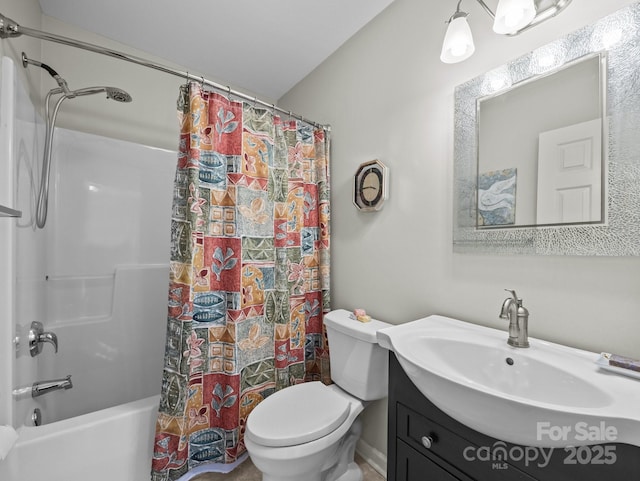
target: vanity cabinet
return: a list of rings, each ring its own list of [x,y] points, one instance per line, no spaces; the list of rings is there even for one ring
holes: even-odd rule
[[[401,368],[394,354],[390,351],[389,366],[388,448],[388,481],[535,481],[615,481],[640,480],[640,448],[620,443],[572,448],[541,449],[510,444],[482,434],[458,422],[441,411],[419,392]]]

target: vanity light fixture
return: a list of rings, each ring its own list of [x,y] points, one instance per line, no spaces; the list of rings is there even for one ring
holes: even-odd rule
[[[471,30],[466,18],[468,14],[464,12],[460,11],[460,4],[463,0],[459,0],[457,10],[448,21],[448,25],[443,44],[440,60],[445,63],[456,63],[467,59],[474,53],[475,49]]]
[[[494,19],[493,29],[495,33],[502,34],[512,34],[528,26],[536,16],[536,8],[534,0],[500,0],[498,4]]]
[[[489,16],[494,20],[493,27],[495,33],[507,35],[516,35],[558,14],[569,4],[572,0],[499,0],[495,14],[483,0],[476,0]],[[455,63],[463,61],[470,57],[475,50],[472,34],[467,19],[468,14],[459,9],[463,0],[459,0],[455,12],[447,22],[448,26],[443,43],[440,60],[445,63]]]

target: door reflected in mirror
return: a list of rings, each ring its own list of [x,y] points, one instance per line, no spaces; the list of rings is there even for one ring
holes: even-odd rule
[[[477,102],[477,228],[488,229],[568,224],[602,224],[606,218],[605,206],[606,138],[603,134],[604,90],[605,54],[597,53],[580,58],[555,71],[523,81],[499,92],[479,98]]]

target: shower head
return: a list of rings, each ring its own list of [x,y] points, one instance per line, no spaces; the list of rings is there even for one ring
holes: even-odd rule
[[[118,88],[112,87],[107,87],[107,97],[115,101],[127,103],[132,101],[132,96],[125,91]]]
[[[72,98],[76,97],[81,96],[91,95],[103,92],[106,93],[107,98],[112,99],[119,102],[132,102],[132,97],[126,92],[118,88],[112,87],[99,86],[97,87],[89,87],[71,91],[65,95],[68,98]]]

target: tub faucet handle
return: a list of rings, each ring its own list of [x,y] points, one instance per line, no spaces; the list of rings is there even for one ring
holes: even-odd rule
[[[42,323],[33,320],[29,334],[29,348],[31,356],[34,357],[42,352],[42,346],[45,342],[53,345],[56,353],[58,352],[58,340],[56,334],[52,332],[45,332]]]

